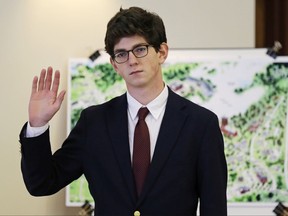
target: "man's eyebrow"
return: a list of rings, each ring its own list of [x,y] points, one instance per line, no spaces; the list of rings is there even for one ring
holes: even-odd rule
[[[123,52],[124,51],[128,51],[125,49],[117,49],[113,51],[115,52],[113,53]]]
[[[132,46],[131,50],[133,50],[135,48],[139,46],[146,45],[148,44],[143,42],[141,43],[139,43]],[[120,49],[122,48],[114,50],[114,53],[120,53],[118,52],[129,51],[126,49],[122,49],[124,48]]]

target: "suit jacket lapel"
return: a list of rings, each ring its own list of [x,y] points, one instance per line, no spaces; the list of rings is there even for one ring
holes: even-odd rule
[[[186,119],[188,115],[182,110],[185,106],[185,101],[169,89],[169,94],[165,111],[159,133],[154,153],[149,171],[141,195],[138,200],[137,204],[139,205],[143,200],[160,173],[174,146]],[[117,99],[107,108],[107,112],[108,132],[111,138],[114,153],[119,165],[123,178],[133,203],[137,201],[134,178],[131,165],[131,159],[129,146],[128,129],[127,102],[126,93]]]
[[[144,185],[142,193],[138,201],[138,205],[143,200],[146,194],[154,183],[161,171],[173,147],[176,143],[177,138],[179,135],[182,127],[188,115],[182,110],[184,108],[185,104],[184,100],[177,95],[169,89],[169,94],[165,111],[159,133],[154,153],[149,170],[147,178]]]
[[[111,137],[113,149],[121,171],[124,181],[132,198],[132,201],[135,202],[136,198],[135,186],[134,179],[131,166],[131,159],[129,147],[128,129],[127,106],[127,101],[126,94],[121,96],[113,103],[111,105],[107,111],[107,122],[109,122],[108,126],[109,136]]]

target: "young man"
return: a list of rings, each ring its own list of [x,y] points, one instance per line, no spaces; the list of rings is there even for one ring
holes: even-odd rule
[[[60,73],[56,71],[53,79],[53,69],[50,67],[41,71],[40,78],[34,77],[29,107],[29,121],[23,128],[20,135],[20,141],[22,145],[22,170],[25,183],[29,192],[36,196],[49,195],[55,193],[84,174],[89,184],[90,191],[95,201],[95,215],[127,216],[131,215],[152,216],[187,216],[196,215],[198,200],[200,200],[200,216],[227,216],[226,192],[227,170],[222,135],[219,128],[218,119],[214,113],[187,100],[172,92],[163,81],[161,67],[168,55],[168,48],[164,25],[159,16],[137,7],[132,7],[128,9],[121,9],[108,23],[105,41],[106,50],[111,56],[111,63],[117,73],[124,78],[127,88],[126,93],[103,104],[92,106],[82,111],[81,117],[61,148],[52,155],[50,145],[48,123],[60,107],[66,91],[58,92]],[[138,121],[138,110],[146,106],[146,118]],[[142,138],[139,151],[136,137],[137,133],[145,133]],[[142,132],[138,132],[138,125],[142,125]],[[143,147],[146,142],[148,150]],[[141,160],[146,158],[146,164]],[[143,156],[145,150],[148,154]]]

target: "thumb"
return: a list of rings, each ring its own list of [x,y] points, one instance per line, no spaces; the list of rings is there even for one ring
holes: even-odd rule
[[[59,109],[64,99],[66,92],[64,89],[63,91],[61,91],[56,99],[55,104],[58,108]]]

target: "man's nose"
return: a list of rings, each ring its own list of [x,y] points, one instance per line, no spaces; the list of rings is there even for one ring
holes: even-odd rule
[[[132,51],[132,50],[128,52],[128,60],[130,64],[133,63],[137,62],[137,58]]]

